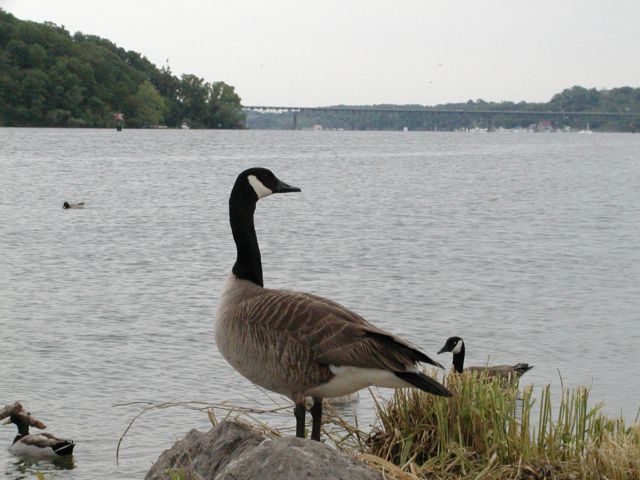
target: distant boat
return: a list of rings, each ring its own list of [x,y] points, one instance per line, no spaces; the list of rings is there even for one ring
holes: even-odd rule
[[[182,123],[180,128],[183,129],[190,129],[190,126],[186,123],[184,122]]]
[[[578,131],[578,133],[583,134],[591,134],[594,132],[590,129],[590,125],[588,121],[586,124],[586,128],[583,130]]]

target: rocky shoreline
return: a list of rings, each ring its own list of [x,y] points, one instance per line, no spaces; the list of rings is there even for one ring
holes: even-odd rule
[[[342,479],[349,480],[382,480],[382,474],[370,468],[364,463],[322,443],[293,437],[268,437],[244,424],[230,421],[222,421],[207,432],[192,429],[184,438],[179,440],[169,449],[164,451],[145,476],[145,480],[254,480],[295,480],[303,478],[311,480]]]

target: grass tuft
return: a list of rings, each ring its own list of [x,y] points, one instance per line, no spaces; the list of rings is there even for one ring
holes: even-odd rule
[[[473,478],[556,479],[594,479],[625,480],[640,477],[640,430],[639,426],[627,427],[622,419],[610,419],[601,413],[601,404],[589,407],[589,388],[563,389],[557,413],[553,415],[550,386],[543,388],[539,398],[533,398],[533,388],[529,385],[520,392],[516,384],[481,378],[471,371],[449,377],[447,386],[455,395],[450,398],[435,397],[413,389],[400,390],[388,401],[375,400],[380,423],[364,442],[364,460],[377,466],[394,478],[412,478],[469,479]],[[395,465],[395,474],[389,465]]]

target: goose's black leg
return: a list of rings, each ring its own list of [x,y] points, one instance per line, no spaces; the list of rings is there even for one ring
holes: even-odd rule
[[[310,410],[312,417],[312,428],[311,439],[313,440],[320,441],[320,433],[322,421],[322,398],[314,397],[313,400],[313,405]]]
[[[296,437],[305,438],[305,422],[306,408],[304,403],[299,403],[301,404],[296,404],[294,409],[294,413],[296,420]]]

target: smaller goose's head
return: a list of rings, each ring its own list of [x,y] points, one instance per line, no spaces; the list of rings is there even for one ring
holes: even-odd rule
[[[448,338],[445,344],[437,353],[440,354],[446,352],[450,352],[454,354],[454,355],[460,353],[464,347],[464,343],[461,337],[455,336]]]
[[[69,202],[65,201],[63,204],[63,209],[69,209],[70,207],[70,206]]]
[[[242,195],[247,200],[251,200],[255,202],[271,194],[277,193],[300,192],[300,188],[289,185],[280,180],[269,170],[265,168],[251,168],[240,173],[234,185],[233,192],[238,195]]]

